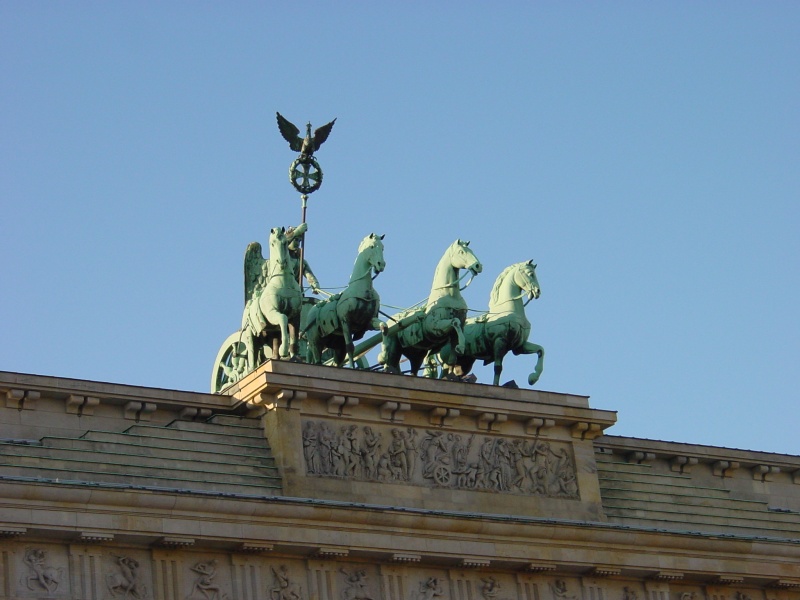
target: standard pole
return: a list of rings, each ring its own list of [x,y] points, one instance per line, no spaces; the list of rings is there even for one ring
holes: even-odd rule
[[[298,282],[301,289],[303,289],[304,254],[305,238],[305,234],[304,232],[299,241],[300,253],[299,258],[300,262],[299,267],[299,280]],[[306,222],[307,202],[308,196],[304,194],[301,195],[302,215],[302,219],[301,224],[305,224]]]

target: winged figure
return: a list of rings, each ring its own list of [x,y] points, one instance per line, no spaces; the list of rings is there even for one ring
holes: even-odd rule
[[[325,125],[316,129],[313,136],[311,134],[311,122],[307,123],[307,131],[305,137],[301,137],[299,128],[290,122],[284,117],[280,113],[276,113],[279,130],[284,138],[289,144],[291,149],[299,152],[305,156],[312,156],[328,138],[336,119]]]

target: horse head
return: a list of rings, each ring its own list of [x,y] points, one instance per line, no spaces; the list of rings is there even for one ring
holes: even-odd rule
[[[384,247],[382,241],[385,235],[378,236],[377,234],[372,233],[363,239],[358,249],[359,255],[364,254],[370,268],[376,275],[382,272],[386,266],[383,253]]]
[[[274,274],[281,273],[286,270],[288,262],[288,244],[286,236],[286,232],[284,227],[270,229],[269,241],[269,257],[270,268]]]
[[[531,260],[517,264],[519,265],[515,272],[515,282],[523,291],[527,292],[529,299],[538,299],[540,295],[540,289],[535,269],[538,266]]]
[[[467,269],[471,272],[473,276],[482,272],[482,265],[477,257],[469,247],[469,241],[463,241],[459,239],[450,246],[450,263],[452,267],[459,269]]]

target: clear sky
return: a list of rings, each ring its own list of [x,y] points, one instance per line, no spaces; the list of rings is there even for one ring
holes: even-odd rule
[[[219,344],[241,323],[243,250],[251,240],[266,244],[269,227],[299,223],[301,204],[286,175],[294,154],[277,132],[275,111],[300,125],[339,119],[318,156],[325,183],[308,201],[308,259],[325,288],[346,285],[360,239],[371,232],[385,234],[386,270],[374,283],[386,304],[406,307],[428,296],[435,264],[452,240],[469,239],[485,270],[464,293],[472,309],[484,310],[496,275],[510,263],[534,258],[543,295],[527,306],[534,341],[548,350],[538,389],[589,395],[592,407],[618,411],[618,423],[608,433],[800,455],[798,375],[800,371],[800,5],[795,2],[410,2],[400,3],[30,2],[0,1],[0,369],[205,392]],[[534,360],[509,355],[502,378],[525,385]],[[491,367],[479,367],[479,381],[491,382]]]

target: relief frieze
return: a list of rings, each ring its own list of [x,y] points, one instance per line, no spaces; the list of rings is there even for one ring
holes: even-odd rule
[[[21,579],[20,584],[29,591],[50,596],[60,591],[65,575],[65,569],[51,564],[45,550],[40,548],[27,548],[22,560],[28,570]]]
[[[144,581],[139,561],[129,556],[114,555],[114,566],[106,575],[105,579],[107,588],[112,598],[123,600],[143,600],[148,597],[148,589]]]
[[[566,446],[539,440],[513,439],[497,436],[478,436],[434,429],[419,429],[414,427],[377,429],[371,426],[339,425],[323,420],[305,420],[302,432],[303,452],[307,475],[389,483],[405,483],[447,488],[578,499],[578,488],[574,463]]]

